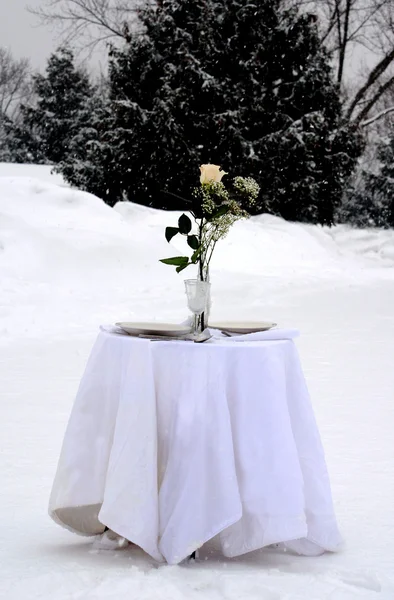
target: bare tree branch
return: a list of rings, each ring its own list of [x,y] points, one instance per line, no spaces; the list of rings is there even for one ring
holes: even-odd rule
[[[392,106],[380,112],[376,115],[375,116],[360,123],[361,127],[365,128],[368,127],[376,122],[381,119],[385,117],[389,114],[393,112],[394,112],[394,106]]]
[[[303,10],[314,10],[319,17],[319,26],[321,37],[326,45],[335,66],[337,76],[337,80],[347,105],[346,118],[357,124],[364,122],[373,109],[380,104],[383,98],[390,92],[391,86],[388,82],[394,74],[394,0],[312,0],[308,2],[293,0]],[[370,67],[364,63],[361,77],[361,83],[357,83],[354,76],[355,55],[365,56],[365,49],[369,49],[370,57],[375,56],[375,65]],[[352,86],[359,85],[351,95],[346,92],[351,77]],[[352,65],[353,73],[349,78],[350,65]]]
[[[394,87],[394,76],[387,81],[378,88],[375,93],[369,101],[360,112],[354,120],[354,123],[357,125],[361,124],[368,115],[371,110],[378,102],[381,98],[386,92],[388,90]]]
[[[348,120],[350,120],[354,112],[360,101],[364,99],[366,95],[394,61],[394,47],[375,67],[370,73],[366,81],[358,91],[351,103],[347,113]],[[370,106],[369,110],[371,109],[382,94],[380,93],[377,97],[375,103]],[[365,113],[365,107],[362,112]],[[389,89],[386,86],[385,89]],[[364,114],[364,118],[367,114]]]
[[[19,108],[21,101],[26,99],[31,93],[30,77],[31,73],[30,65],[28,59],[22,59],[18,60],[14,59],[10,51],[4,48],[0,47],[0,115],[6,115],[11,118],[14,118]]]
[[[101,44],[106,43],[110,40],[128,40],[130,28],[136,24],[136,14],[139,6],[143,0],[46,0],[46,5],[42,8],[28,8],[30,12],[37,16],[44,25],[54,23],[60,26],[63,43],[71,43],[80,40],[84,48],[91,48]]]

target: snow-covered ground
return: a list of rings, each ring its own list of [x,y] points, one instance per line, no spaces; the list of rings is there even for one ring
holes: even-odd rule
[[[337,515],[347,545],[341,554],[311,559],[262,551],[228,561],[206,547],[199,563],[171,567],[154,565],[138,548],[116,553],[93,553],[90,542],[63,531],[50,521],[45,511],[62,439],[77,386],[99,324],[142,317],[179,322],[187,315],[182,276],[157,261],[183,249],[178,240],[172,249],[163,238],[164,227],[176,222],[177,215],[124,203],[111,210],[95,197],[69,189],[45,167],[0,165],[0,448],[0,501],[1,529],[0,558],[0,597],[6,600],[65,599],[214,600],[346,600],[366,598],[394,599],[394,263],[394,232],[353,231],[344,226],[330,229],[286,223],[267,214],[238,224],[217,251],[212,271],[213,293],[212,317],[273,319],[280,324],[299,327],[303,334],[298,344],[326,452]],[[185,270],[184,278],[195,275]]]

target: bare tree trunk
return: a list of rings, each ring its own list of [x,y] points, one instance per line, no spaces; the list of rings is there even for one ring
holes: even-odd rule
[[[340,39],[339,52],[339,57],[338,74],[337,79],[340,86],[342,85],[343,78],[344,72],[344,67],[347,53],[347,49],[349,41],[349,35],[350,19],[352,4],[352,0],[346,0],[345,10],[343,17],[343,33],[341,41]],[[339,23],[341,22],[340,6],[340,0],[336,0],[338,7],[337,13],[338,17]]]

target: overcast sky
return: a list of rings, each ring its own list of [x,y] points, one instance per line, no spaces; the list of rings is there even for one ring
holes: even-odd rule
[[[55,32],[46,27],[38,26],[38,20],[26,10],[27,5],[34,7],[44,6],[44,0],[0,0],[0,45],[10,48],[15,57],[29,57],[34,68],[41,68],[45,67],[47,57],[59,44],[59,39]]]

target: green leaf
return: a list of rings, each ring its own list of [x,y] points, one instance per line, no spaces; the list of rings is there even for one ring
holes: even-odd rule
[[[179,266],[179,267],[184,265],[187,266],[189,260],[188,257],[180,256],[178,257],[174,257],[165,259],[161,259],[160,262],[161,262],[168,265]]]
[[[230,207],[227,205],[222,205],[215,211],[214,211],[210,217],[210,221],[220,217],[223,216],[229,212]]]
[[[197,250],[199,247],[199,241],[197,236],[195,235],[188,235],[187,240],[189,247],[190,247],[194,250]]]
[[[177,267],[176,270],[177,273],[179,273],[183,270],[189,266],[189,263],[182,265]]]
[[[188,215],[182,214],[178,221],[179,231],[181,234],[188,235],[192,228],[192,223],[190,219],[190,218],[186,216]]]
[[[174,227],[167,227],[165,231],[165,235],[167,242],[170,242],[173,237],[179,233],[179,229]]]

